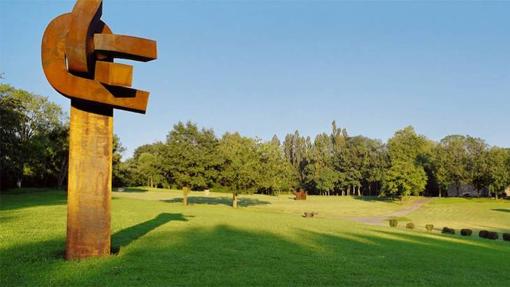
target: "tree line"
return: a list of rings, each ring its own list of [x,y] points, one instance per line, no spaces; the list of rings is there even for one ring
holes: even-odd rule
[[[60,106],[49,101],[47,97],[36,95],[27,91],[13,87],[7,84],[0,84],[0,191],[15,187],[57,187],[64,188],[67,180],[68,156],[68,141],[69,125],[68,118],[62,110]],[[118,178],[117,174],[123,148],[115,135],[114,140],[113,169],[114,177]]]
[[[286,135],[282,143],[275,135],[269,142],[242,136],[238,133],[227,133],[217,138],[212,129],[201,129],[195,124],[178,122],[169,133],[165,141],[141,146],[136,149],[132,158],[122,163],[119,168],[124,171],[124,185],[143,185],[155,187],[189,187],[196,190],[210,189],[229,190],[239,193],[253,193],[276,194],[302,188],[310,194],[329,195],[363,195],[397,197],[414,195],[445,196],[449,188],[455,188],[459,197],[462,185],[470,185],[479,191],[485,190],[497,197],[510,185],[510,150],[489,145],[482,139],[469,136],[449,135],[437,143],[416,133],[413,127],[407,127],[398,131],[386,143],[362,136],[350,136],[345,129],[338,128],[333,121],[330,133],[317,134],[314,139],[300,135],[298,131]]]
[[[413,195],[446,196],[448,189],[454,188],[459,196],[462,186],[469,185],[480,192],[485,191],[495,196],[501,195],[510,184],[510,149],[490,146],[483,139],[461,135],[450,135],[437,142],[416,133],[413,127],[406,127],[398,131],[386,142],[362,136],[352,136],[333,122],[329,133],[320,133],[313,138],[303,136],[297,131],[286,135],[281,142],[276,136],[268,141],[243,136],[238,133],[226,133],[218,138],[212,129],[200,128],[192,122],[178,122],[169,132],[165,141],[142,145],[135,150],[132,158],[122,161],[121,154],[124,149],[116,136],[114,140],[113,186],[145,186],[179,188],[187,187],[196,190],[209,189],[239,193],[252,193],[277,194],[304,188],[309,194],[328,195],[361,195],[399,197]],[[52,103],[45,98],[5,85],[0,85],[1,141],[0,151],[2,188],[17,186],[24,182],[29,186],[64,186],[67,173],[67,149],[68,123],[59,106]]]

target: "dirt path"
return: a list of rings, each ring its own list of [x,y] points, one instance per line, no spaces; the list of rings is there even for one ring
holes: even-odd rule
[[[369,217],[360,217],[350,218],[354,221],[374,225],[384,225],[385,220],[392,217],[403,217],[420,208],[425,204],[431,201],[431,198],[423,198],[417,200],[410,205],[406,207],[386,215]]]

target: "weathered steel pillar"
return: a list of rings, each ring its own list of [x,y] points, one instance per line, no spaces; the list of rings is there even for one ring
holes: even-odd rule
[[[155,60],[157,53],[155,41],[122,35],[115,35],[105,23],[100,20],[102,12],[102,0],[77,0],[72,12],[61,15],[52,20],[45,31],[42,43],[42,59],[43,69],[49,83],[61,94],[71,99],[71,105],[68,183],[68,208],[66,254],[66,259],[78,259],[93,256],[102,256],[110,254],[110,225],[112,166],[113,115],[113,107],[145,114],[149,93],[130,88],[132,81],[132,66],[112,62],[116,58],[121,58],[142,61]]]
[[[70,116],[69,151],[68,194],[68,208],[66,254],[67,259],[83,258],[85,257],[110,255],[110,226],[112,159],[113,111],[112,107],[104,107],[72,100]]]

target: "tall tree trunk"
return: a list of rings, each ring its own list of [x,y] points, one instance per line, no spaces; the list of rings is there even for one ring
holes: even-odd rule
[[[63,188],[63,184],[68,172],[67,173],[68,165],[68,161],[66,160],[64,160],[61,166],[61,168],[57,179],[58,189]]]
[[[232,206],[233,208],[237,208],[238,206],[237,192],[235,192],[233,193]]]
[[[183,187],[183,202],[184,206],[187,206],[188,204],[188,195],[189,191],[188,187]]]

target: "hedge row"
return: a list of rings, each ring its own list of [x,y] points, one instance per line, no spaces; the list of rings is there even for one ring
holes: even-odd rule
[[[484,230],[479,231],[479,237],[488,239],[495,240],[499,239],[499,234],[496,232]],[[461,229],[459,233],[463,236],[471,236],[473,232],[471,229]],[[455,229],[447,227],[443,227],[442,233],[447,234],[455,234]],[[388,224],[392,227],[398,227],[398,219],[390,219]],[[510,241],[510,233],[502,233],[502,239],[506,241]],[[428,232],[433,231],[434,225],[432,224],[426,224],[425,227]],[[406,224],[406,229],[415,229],[415,224],[411,222]]]

